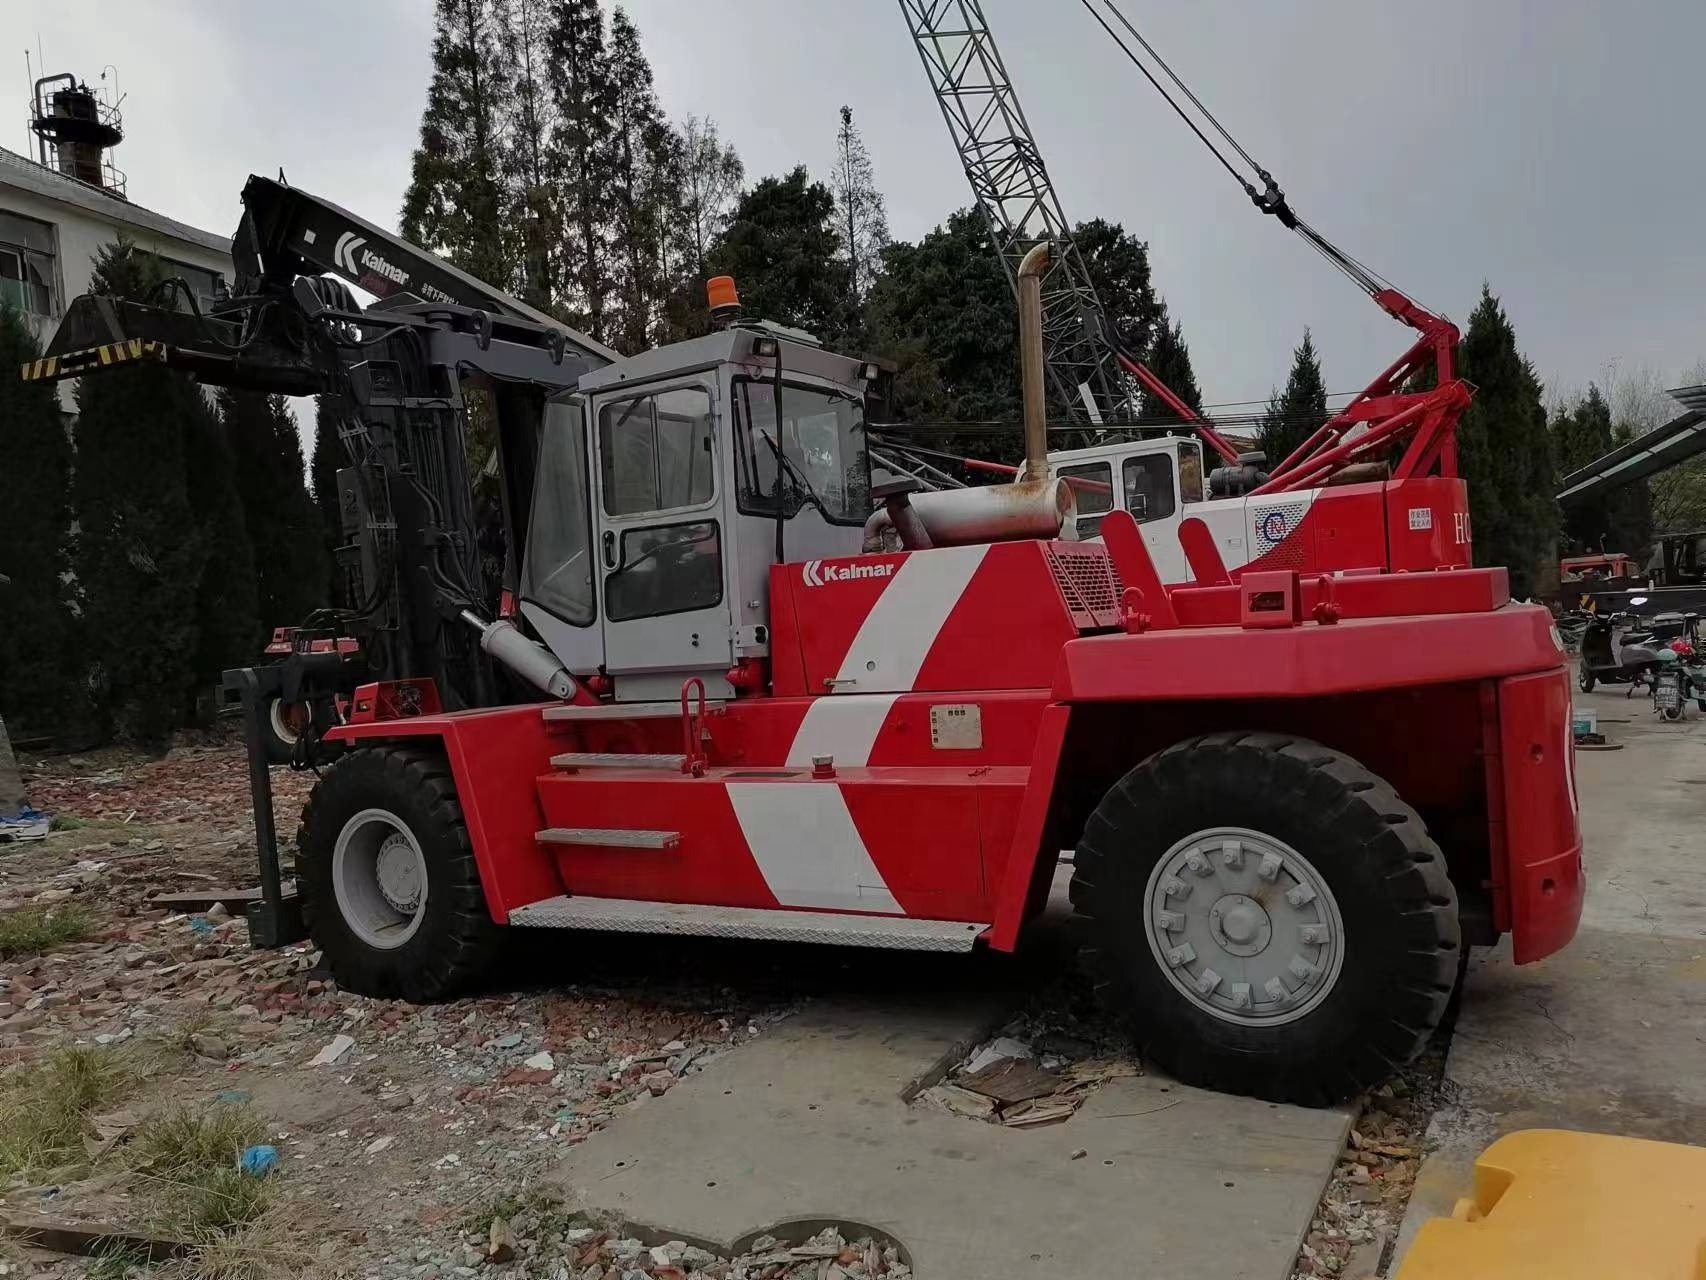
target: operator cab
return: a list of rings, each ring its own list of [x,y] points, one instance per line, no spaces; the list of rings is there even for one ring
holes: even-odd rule
[[[1190,576],[1176,531],[1180,520],[1191,514],[1190,505],[1203,502],[1205,492],[1202,446],[1196,439],[1170,436],[1049,453],[1051,474],[1069,483],[1077,502],[1077,536],[1084,539],[1097,538],[1104,515],[1117,508],[1129,512],[1140,527],[1164,582],[1184,581]]]
[[[700,676],[711,699],[734,696],[726,674],[742,659],[769,654],[769,573],[773,563],[858,555],[871,505],[864,404],[874,366],[825,351],[808,334],[776,325],[749,323],[625,359],[582,376],[575,390],[547,403],[521,591],[521,612],[565,668],[575,676],[610,675],[619,701],[674,700],[687,676]]]

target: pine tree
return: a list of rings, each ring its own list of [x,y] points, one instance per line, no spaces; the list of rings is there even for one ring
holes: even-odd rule
[[[1003,266],[991,247],[982,214],[962,208],[916,243],[894,242],[884,252],[885,265],[867,299],[864,318],[869,347],[896,367],[889,413],[897,419],[922,423],[1003,419],[1017,422],[1020,408],[1016,309]],[[1013,463],[1022,457],[1022,442],[1016,430],[1010,438],[953,434],[937,442],[945,451]]]
[[[257,596],[255,549],[249,535],[237,480],[233,447],[219,414],[199,388],[188,386],[179,419],[185,470],[185,492],[194,516],[201,553],[197,567],[195,602],[196,645],[191,696],[184,708],[184,723],[191,722],[209,691],[219,684],[223,670],[253,663],[261,640]],[[268,548],[269,554],[282,553],[281,548]]]
[[[319,515],[305,485],[303,456],[296,425],[282,398],[251,391],[226,391],[218,398],[224,435],[233,453],[235,485],[254,552],[258,620],[264,630],[300,622],[311,610],[325,603],[326,583],[324,549]]]
[[[610,34],[612,239],[613,257],[620,269],[618,320],[614,327],[615,345],[629,355],[651,347],[655,316],[668,289],[659,252],[664,230],[658,219],[668,214],[673,156],[672,142],[654,91],[652,72],[640,46],[639,33],[621,6],[614,9]]]
[[[733,145],[723,142],[714,119],[689,115],[681,130],[684,223],[683,230],[688,264],[696,281],[706,276],[705,261],[717,237],[722,233],[741,193],[745,169]]]
[[[318,541],[322,551],[321,572],[325,587],[323,598],[330,607],[348,603],[340,599],[342,590],[335,562],[336,549],[343,543],[342,522],[338,499],[337,472],[347,464],[345,450],[337,430],[338,402],[332,397],[321,395],[315,401],[314,451],[310,466],[314,504],[317,510]]]
[[[179,725],[193,696],[197,650],[197,594],[206,553],[202,528],[187,494],[183,420],[201,404],[200,392],[163,367],[145,362],[85,378],[78,384],[77,461],[73,488],[78,534],[74,560],[92,726],[99,733],[159,741]],[[91,282],[93,291],[138,299],[160,278],[158,262],[122,240],[98,254]]]
[[[515,273],[504,181],[507,118],[511,89],[502,70],[497,27],[487,0],[436,0],[433,57],[434,71],[401,215],[402,235],[445,256],[462,269],[501,288],[510,288]]]
[[[1151,349],[1163,308],[1153,289],[1147,244],[1126,232],[1122,226],[1098,218],[1077,224],[1073,236],[1105,316],[1117,334],[1132,351],[1142,357]]]
[[[555,248],[561,222],[549,151],[556,122],[556,109],[548,77],[549,42],[553,19],[553,0],[503,0],[496,12],[501,46],[513,76],[511,98],[512,115],[505,167],[508,203],[519,223],[520,297],[537,309],[549,311],[558,299],[560,263]]]
[[[1471,317],[1458,351],[1458,375],[1478,389],[1457,430],[1459,472],[1468,485],[1475,563],[1508,567],[1513,595],[1522,598],[1541,594],[1557,577],[1558,520],[1552,443],[1539,378],[1518,349],[1513,326],[1487,284]]]
[[[1597,385],[1590,384],[1588,392],[1573,404],[1559,406],[1550,424],[1554,452],[1560,476],[1569,474],[1597,459],[1612,448],[1612,425],[1609,407]],[[1564,515],[1563,531],[1566,545],[1578,554],[1591,554],[1604,550],[1617,551],[1623,548],[1609,545],[1611,526],[1610,497],[1606,496],[1573,505]]]
[[[1285,388],[1271,397],[1260,427],[1260,443],[1270,468],[1277,468],[1295,449],[1306,441],[1328,418],[1326,385],[1311,335],[1306,328],[1302,342],[1294,352],[1294,360]]]
[[[1155,341],[1151,345],[1147,363],[1152,372],[1190,408],[1200,415],[1202,411],[1201,391],[1195,378],[1188,347],[1183,338],[1181,324],[1176,321],[1169,322],[1165,303],[1158,303]],[[1161,398],[1144,389],[1141,398],[1139,413],[1142,418],[1169,421],[1182,421],[1178,414]]]
[[[10,580],[0,586],[0,717],[12,717],[15,726],[53,727],[71,710],[72,670],[67,648],[72,638],[64,575],[69,566],[71,449],[55,386],[43,383],[26,383],[15,376],[19,366],[41,354],[29,326],[17,311],[0,301],[0,454],[7,482],[6,500],[0,503],[0,573]]]
[[[613,87],[602,12],[597,0],[558,0],[555,20],[548,39],[550,84],[555,115],[550,154],[562,227],[560,250],[565,297],[561,313],[598,341],[610,340],[609,302],[615,287],[610,248]]]
[[[782,177],[767,177],[742,196],[728,226],[707,261],[709,275],[732,275],[737,281],[747,314],[806,329],[832,347],[843,337],[848,319],[845,263],[839,256],[834,221],[835,199],[827,187],[810,179],[803,165]]]
[[[842,256],[847,265],[848,296],[852,307],[858,308],[880,269],[882,251],[889,238],[884,199],[876,186],[872,161],[854,121],[851,106],[842,105],[837,133],[835,166],[831,184],[836,204],[837,230]]]

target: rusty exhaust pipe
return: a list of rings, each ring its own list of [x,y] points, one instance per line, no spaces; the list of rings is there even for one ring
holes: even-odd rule
[[[1032,247],[1023,258],[1017,274],[1019,303],[1021,373],[1025,463],[1019,482],[1047,480],[1049,472],[1047,457],[1047,418],[1041,285],[1051,259],[1049,242],[1045,240]]]
[[[947,491],[896,495],[892,505],[905,505],[900,520],[887,506],[874,512],[865,525],[864,551],[885,551],[893,539],[909,550],[1031,539],[1076,538],[1076,500],[1070,484],[1049,478],[1045,368],[1042,328],[1041,280],[1050,263],[1050,246],[1046,241],[1033,247],[1024,257],[1018,272],[1025,464],[1013,483]]]

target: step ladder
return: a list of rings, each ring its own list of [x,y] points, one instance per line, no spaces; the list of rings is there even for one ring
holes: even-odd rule
[[[673,850],[680,846],[680,832],[659,830],[631,829],[547,828],[536,833],[536,841],[542,844],[573,846]]]
[[[989,925],[984,923],[933,920],[911,917],[683,904],[561,895],[512,910],[507,917],[512,926],[810,943],[935,952],[970,952]]]

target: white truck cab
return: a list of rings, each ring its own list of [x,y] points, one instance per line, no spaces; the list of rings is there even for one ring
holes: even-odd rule
[[[1164,582],[1183,582],[1191,577],[1178,539],[1177,526],[1185,516],[1204,512],[1191,509],[1207,497],[1201,444],[1195,437],[1168,436],[1049,452],[1051,474],[1070,483],[1077,503],[1077,529],[1080,539],[1096,538],[1103,515],[1115,508],[1129,511],[1139,525]]]

